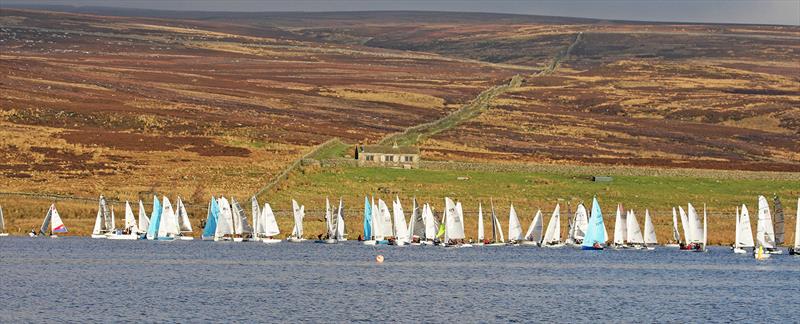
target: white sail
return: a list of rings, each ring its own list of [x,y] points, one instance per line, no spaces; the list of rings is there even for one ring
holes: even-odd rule
[[[755,244],[753,236],[749,213],[747,207],[743,203],[739,216],[737,239],[738,247],[743,248],[750,248],[755,247]]]
[[[177,216],[180,232],[187,233],[192,233],[192,227],[188,215],[186,208],[180,197],[178,197],[177,204]]]
[[[94,226],[92,233],[92,235],[102,235],[108,233],[110,233],[113,228],[108,226],[111,221],[110,216],[106,200],[102,194],[99,198],[98,209]]]
[[[138,213],[139,211],[138,222],[138,232],[141,233],[146,233],[150,223],[149,217],[146,215],[146,211],[143,204],[142,200],[139,200],[139,208]]]
[[[456,205],[449,197],[445,197],[445,213],[444,217],[445,227],[445,242],[449,242],[451,240],[457,240],[465,238],[463,227],[463,223],[459,214],[457,210]]]
[[[47,232],[50,227],[53,211],[55,208],[55,204],[51,204],[41,226],[39,230],[39,234],[42,235]]]
[[[394,202],[393,200],[393,211],[394,217],[395,237],[397,241],[408,243],[410,242],[410,235],[408,231],[407,225],[401,203],[398,196]]]
[[[162,206],[163,210],[161,216],[157,237],[173,237],[179,234],[178,220],[172,205],[168,198],[164,195]]]
[[[759,210],[758,210],[757,233],[756,240],[765,248],[775,248],[775,237],[774,228],[768,202],[764,196],[759,196],[758,203]]]
[[[110,224],[109,231],[113,233],[116,228],[115,217],[114,209],[112,205],[111,208],[111,215],[110,220],[111,218]]]
[[[380,223],[380,228],[381,237],[385,238],[394,236],[393,225],[392,220],[391,213],[387,205],[382,199],[378,199],[378,223]]]
[[[7,234],[6,232],[3,213],[2,206],[0,206],[0,234]]]
[[[371,219],[372,235],[372,239],[377,241],[385,239],[381,233],[379,217],[379,209],[377,204],[375,202],[373,195],[371,198],[371,213],[370,217]]]
[[[346,236],[345,231],[345,225],[343,217],[344,213],[343,206],[343,201],[340,197],[339,205],[336,211],[337,216],[336,227],[336,239],[342,241],[343,239],[344,241]]]
[[[493,226],[493,239],[496,241],[492,243],[504,243],[505,241],[504,235],[503,232],[502,227],[497,216],[492,201],[491,206],[491,215]]]
[[[653,222],[650,214],[648,209],[646,209],[645,215],[644,238],[644,244],[658,244],[655,230]]]
[[[796,211],[796,220],[795,218],[796,225],[796,229],[794,235],[794,249],[799,252],[800,248],[800,198],[798,198],[798,201]]]
[[[627,215],[623,210],[622,204],[618,204],[618,209],[617,207],[614,228],[614,241],[613,241],[615,245],[624,245],[628,241],[627,236]]]
[[[438,230],[432,209],[428,203],[425,203],[423,207],[423,217],[425,229],[425,240],[434,240]]]
[[[411,216],[409,220],[408,228],[408,232],[411,237],[412,241],[415,237],[419,238],[419,236],[414,234],[418,227],[416,226],[421,226],[422,224],[418,225],[416,219],[419,212],[418,207],[416,204],[416,199],[415,197],[412,201],[412,212]]]
[[[295,224],[291,236],[293,238],[303,238],[303,226],[304,210],[304,206],[300,206],[293,198],[292,203],[293,216]]]
[[[54,203],[51,207],[52,212],[51,213],[50,218],[51,216],[50,225],[51,225],[50,229],[51,233],[54,233],[67,232],[66,228],[60,217],[60,215],[55,206],[55,204]]]
[[[637,220],[634,212],[630,209],[627,216],[627,242],[630,244],[644,244],[644,240],[642,231]]]
[[[547,229],[544,236],[543,241],[544,244],[557,244],[561,243],[561,236],[560,213],[560,204],[557,204],[554,210],[548,223]]]
[[[684,243],[688,243],[692,242],[692,236],[693,230],[691,230],[691,226],[687,215],[682,206],[677,207],[679,210],[681,221],[682,228],[684,233]]]
[[[225,197],[221,197],[217,199],[219,207],[219,213],[217,221],[217,225],[215,233],[215,238],[218,239],[226,236],[230,236],[234,234],[233,225],[233,215],[230,203]]]
[[[326,229],[328,238],[334,238],[335,236],[335,231],[333,218],[333,214],[328,197],[326,197],[325,212]]]
[[[278,235],[280,232],[275,216],[271,207],[269,203],[265,203],[263,209],[260,210],[262,215],[260,220],[263,224],[264,228],[264,232],[262,234],[267,237]]]
[[[678,223],[676,209],[675,207],[672,208],[673,220],[673,238],[675,242],[675,243],[679,243],[681,240],[680,233],[678,227]]]
[[[462,205],[460,201],[457,201],[456,204],[455,208],[456,214],[458,217],[461,229],[461,233],[465,233],[464,228],[464,220],[463,209]],[[465,236],[465,235],[466,234],[462,235]]]
[[[522,235],[522,228],[513,204],[511,204],[509,214],[509,224],[508,237],[509,241],[522,241],[524,237]]]
[[[261,215],[262,215],[258,201],[256,197],[252,195],[251,200],[251,213],[253,221],[253,237],[262,237],[264,232],[264,227],[261,223]]]
[[[696,210],[691,203],[688,203],[687,213],[687,217],[689,222],[689,229],[691,233],[690,238],[690,243],[703,243],[703,225],[700,221],[699,216]]]
[[[478,220],[478,226],[477,224],[478,231],[477,238],[479,242],[483,242],[485,238],[484,229],[484,225],[482,209],[482,205],[479,201]]]
[[[582,203],[577,206],[575,215],[573,223],[572,236],[572,241],[582,241],[584,238],[589,225],[588,220],[588,213],[584,205]]]
[[[125,223],[124,228],[128,230],[129,230],[130,233],[135,233],[138,228],[135,217],[130,204],[129,201],[126,201],[125,208]]]
[[[543,238],[543,218],[541,210],[537,210],[537,211],[532,221],[529,226],[524,238],[527,241],[541,243]]]

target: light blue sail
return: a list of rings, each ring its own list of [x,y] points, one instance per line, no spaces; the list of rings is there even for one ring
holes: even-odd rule
[[[161,204],[157,196],[154,195],[153,208],[150,219],[150,223],[146,235],[147,239],[156,239],[158,233],[160,221],[160,217],[162,212]]]
[[[583,247],[592,247],[596,243],[604,244],[606,235],[605,230],[602,213],[598,202],[596,197],[593,198],[591,216],[589,220],[588,228],[582,244]]]
[[[364,235],[363,239],[366,240],[370,240],[372,236],[372,216],[371,218],[372,213],[370,203],[366,196],[365,198],[364,215]]]
[[[215,234],[217,225],[217,221],[219,213],[219,206],[215,198],[212,195],[211,201],[209,205],[206,223],[202,234],[202,238],[212,238]]]

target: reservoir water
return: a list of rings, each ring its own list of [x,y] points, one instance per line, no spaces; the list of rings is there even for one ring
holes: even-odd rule
[[[788,323],[800,321],[800,257],[777,255],[759,263],[749,255],[733,255],[727,247],[713,247],[706,253],[683,252],[663,246],[654,251],[582,251],[571,248],[545,249],[526,247],[483,247],[467,248],[364,246],[357,242],[331,245],[308,243],[245,243],[118,241],[82,238],[36,239],[13,237],[0,240],[0,322],[159,322],[283,322],[294,321],[331,322],[355,321],[442,322],[506,322],[511,321],[578,322],[594,321],[635,322],[747,322]],[[379,253],[386,258],[381,265],[374,260]]]

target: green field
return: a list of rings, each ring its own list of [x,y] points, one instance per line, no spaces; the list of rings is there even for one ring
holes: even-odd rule
[[[800,192],[800,181],[792,180],[698,178],[671,176],[614,176],[613,182],[601,183],[592,182],[589,174],[579,174],[512,172],[414,170],[379,168],[336,167],[332,168],[307,168],[294,174],[276,190],[259,198],[266,199],[277,209],[288,209],[292,197],[305,205],[311,219],[317,219],[315,211],[324,206],[325,196],[334,199],[343,198],[347,209],[348,223],[357,226],[365,194],[387,199],[399,195],[406,209],[410,209],[410,199],[415,196],[421,202],[429,202],[440,211],[445,195],[460,200],[464,204],[468,236],[473,236],[478,202],[483,201],[485,205],[492,199],[504,227],[507,221],[509,203],[513,203],[525,228],[539,207],[547,218],[557,202],[562,204],[562,216],[574,211],[579,202],[589,203],[596,194],[604,211],[607,228],[612,231],[616,205],[621,202],[626,208],[636,210],[639,221],[643,225],[644,209],[648,208],[655,217],[654,221],[661,241],[666,241],[671,235],[671,207],[693,203],[701,214],[703,204],[707,204],[709,216],[709,241],[713,244],[726,244],[732,241],[734,224],[733,217],[736,205],[747,204],[754,224],[756,217],[758,195],[762,194],[771,199],[773,192],[781,196],[787,217],[786,224],[787,239],[793,237],[796,200]],[[561,220],[566,234],[566,220]],[[314,224],[307,228],[313,233]]]

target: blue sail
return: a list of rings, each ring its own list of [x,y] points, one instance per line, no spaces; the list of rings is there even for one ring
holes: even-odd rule
[[[146,234],[148,239],[156,239],[158,232],[160,222],[160,218],[162,210],[161,209],[161,205],[157,196],[154,196],[153,208],[150,219],[150,223]]]
[[[219,206],[215,198],[212,196],[210,204],[209,203],[207,218],[205,226],[202,235],[203,238],[210,238],[214,236],[216,231],[218,215],[219,215]]]
[[[363,239],[366,240],[370,240],[372,236],[372,216],[371,218],[372,213],[370,204],[368,199],[365,196],[364,218],[364,235]]]
[[[592,247],[596,243],[605,244],[605,228],[602,213],[598,202],[595,196],[593,199],[592,206],[591,216],[589,220],[588,228],[582,244],[583,247]]]

